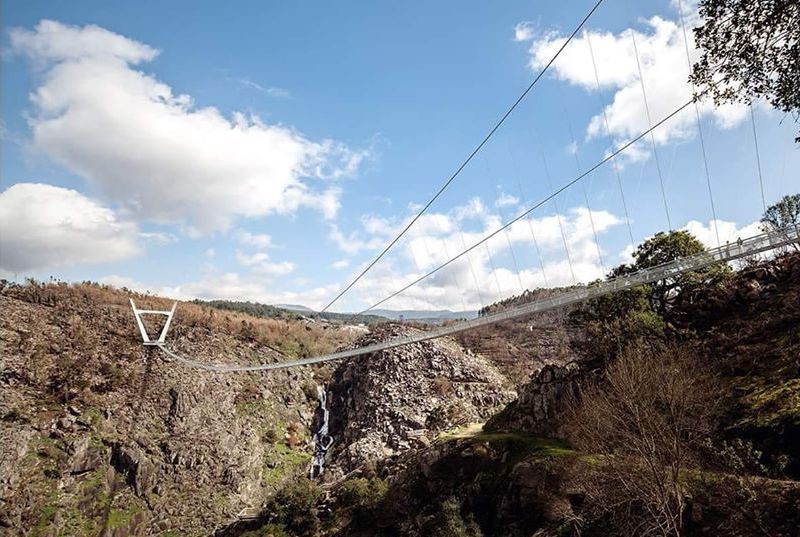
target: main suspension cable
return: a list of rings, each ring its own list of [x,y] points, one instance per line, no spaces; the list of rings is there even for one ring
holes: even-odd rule
[[[589,19],[605,0],[597,0],[597,1],[561,46],[522,93],[500,118],[488,133],[448,179],[405,227],[381,252],[362,272],[334,297],[319,313],[325,312],[358,282],[374,265],[378,263],[397,242],[431,206],[472,160],[540,80],[566,47],[583,27]]]
[[[621,146],[615,151],[601,160],[584,172],[562,186],[513,219],[442,264],[376,303],[361,311],[359,315],[367,312],[373,309],[410,288],[481,245],[485,243],[508,227],[526,217],[538,208],[572,186],[615,157],[642,139],[656,129],[680,113],[692,104],[693,100],[689,100],[662,119],[657,123]]]

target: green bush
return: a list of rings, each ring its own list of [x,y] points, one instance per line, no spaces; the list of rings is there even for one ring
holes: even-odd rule
[[[265,514],[271,523],[283,526],[290,532],[299,535],[313,535],[319,530],[320,526],[318,515],[317,504],[323,494],[322,490],[313,482],[307,478],[301,478],[290,483],[278,492],[268,503],[265,508]]]
[[[454,497],[450,497],[442,503],[434,519],[430,534],[439,537],[482,537],[483,533],[472,515],[462,516],[461,509],[461,505],[458,499]]]
[[[381,502],[388,490],[388,486],[386,482],[378,478],[357,478],[348,480],[341,484],[337,491],[337,498],[343,506],[365,511],[373,509]]]

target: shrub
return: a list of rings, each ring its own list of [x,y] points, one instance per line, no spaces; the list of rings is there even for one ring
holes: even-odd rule
[[[439,537],[482,537],[482,531],[470,512],[466,517],[462,516],[461,509],[461,504],[457,498],[451,496],[442,503],[434,519],[430,534]]]
[[[433,392],[441,396],[448,395],[452,390],[452,385],[451,381],[447,378],[443,376],[439,375],[434,378],[432,382],[432,386]]]
[[[298,535],[314,535],[320,528],[317,505],[323,494],[322,490],[313,482],[304,477],[290,483],[276,494],[268,503],[265,508],[265,513],[269,522],[283,526],[289,531]]]
[[[379,505],[385,495],[388,491],[388,486],[386,482],[378,478],[357,478],[344,481],[337,490],[337,499],[346,507],[350,507],[357,511],[365,511],[373,509]]]
[[[573,445],[592,457],[596,463],[585,466],[577,477],[587,494],[587,512],[602,518],[619,514],[620,534],[640,531],[644,534],[680,535],[688,491],[685,476],[696,464],[698,456],[712,428],[717,400],[714,378],[700,368],[692,356],[676,347],[669,347],[657,352],[634,346],[627,349],[609,366],[600,382],[583,387],[582,400],[572,411],[572,418],[567,429],[569,439]]]

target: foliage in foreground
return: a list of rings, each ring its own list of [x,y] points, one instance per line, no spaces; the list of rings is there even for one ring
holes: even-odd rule
[[[800,17],[800,4],[795,0],[701,0],[699,7],[702,24],[695,31],[696,43],[702,54],[700,60],[694,65],[691,77],[700,91],[709,91],[716,103],[737,102],[751,103],[755,99],[764,98],[776,109],[800,119]],[[692,4],[686,0],[683,5]]]
[[[716,383],[711,375],[699,369],[695,360],[683,349],[671,346],[655,352],[640,346],[630,346],[607,368],[600,383],[585,386],[580,404],[575,405],[569,431],[569,438],[573,445],[593,456],[594,463],[583,467],[578,480],[587,494],[589,517],[613,517],[615,528],[664,535],[680,535],[688,492],[686,473],[697,465],[701,446],[709,437],[717,408]]]

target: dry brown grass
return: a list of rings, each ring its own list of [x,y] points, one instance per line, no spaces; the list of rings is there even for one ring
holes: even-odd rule
[[[219,310],[190,302],[179,301],[171,330],[180,330],[191,327],[205,328],[212,332],[219,332],[270,347],[288,357],[298,358],[327,353],[352,342],[355,336],[330,324],[258,318],[242,313]],[[70,284],[62,282],[38,282],[29,280],[22,285],[4,281],[0,282],[0,294],[28,302],[55,307],[83,302],[99,306],[110,306],[129,307],[129,298],[133,298],[140,309],[171,309],[174,300],[142,294],[125,288],[117,289],[110,286],[91,282]]]

